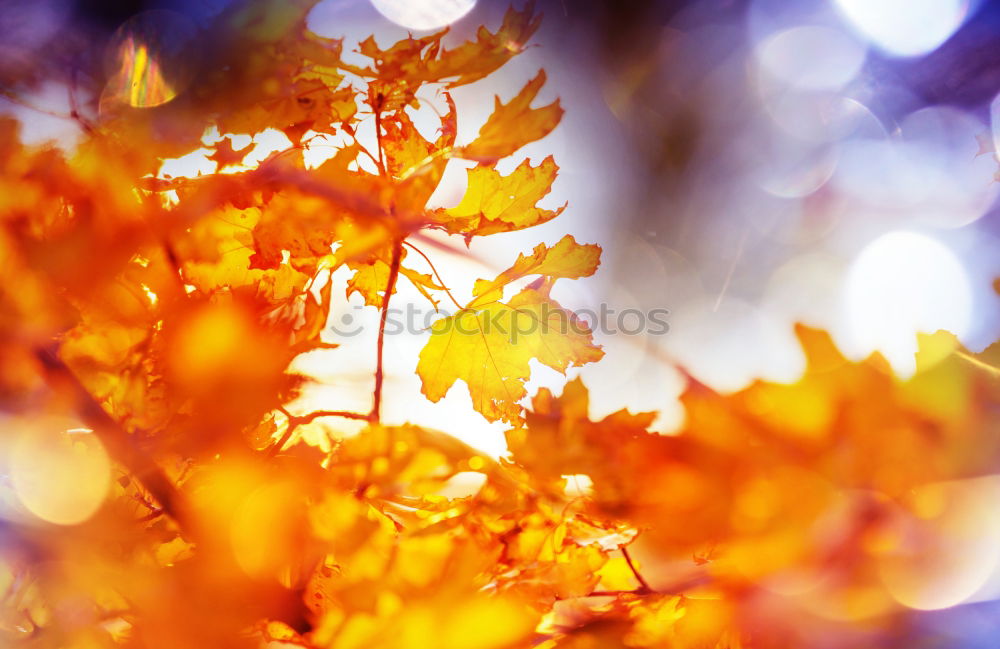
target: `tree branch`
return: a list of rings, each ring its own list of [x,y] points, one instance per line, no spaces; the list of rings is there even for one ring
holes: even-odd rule
[[[315,411],[302,415],[292,415],[282,407],[277,408],[288,418],[289,422],[287,428],[277,442],[274,443],[267,451],[267,456],[272,457],[278,453],[287,444],[295,430],[302,425],[310,423],[318,418],[325,417],[337,417],[356,420],[366,421],[370,419],[370,415],[346,411],[322,410]]]
[[[377,353],[375,379],[373,394],[373,405],[369,416],[369,420],[376,423],[380,421],[380,411],[383,382],[383,354],[385,326],[387,321],[390,299],[395,289],[395,285],[398,277],[402,251],[402,239],[397,239],[393,246],[389,275],[382,303],[377,342]]]
[[[557,599],[576,599],[588,597],[615,597],[624,595],[638,597],[665,595],[682,595],[692,589],[702,586],[711,581],[710,576],[706,573],[702,572],[677,581],[663,588],[655,589],[643,586],[630,590],[594,590],[584,595],[569,597],[557,597]]]
[[[318,410],[302,415],[287,415],[289,419],[294,421],[299,425],[311,423],[314,419],[325,417],[335,417],[358,420],[367,420],[369,415],[347,411],[329,410]]]
[[[88,426],[92,428],[112,458],[126,468],[134,479],[141,483],[158,503],[162,512],[172,517],[185,532],[190,532],[187,517],[187,510],[183,496],[158,465],[136,445],[134,437],[129,433],[97,402],[72,371],[58,357],[54,350],[36,349],[36,356],[42,365],[49,385],[56,389],[70,390],[75,400],[77,411]]]
[[[377,105],[373,105],[378,158],[377,162],[380,173],[384,178],[388,175],[385,160],[385,156],[383,150],[381,120],[381,110],[384,99],[380,93],[377,97]]]
[[[447,295],[459,310],[463,309],[462,305],[458,302],[446,285],[436,267],[427,255],[417,247],[408,241],[402,242],[419,254],[428,264],[434,275]]]
[[[653,592],[653,590],[644,578],[639,572],[632,559],[625,545],[620,548],[628,566],[636,578],[640,585],[639,592]]]

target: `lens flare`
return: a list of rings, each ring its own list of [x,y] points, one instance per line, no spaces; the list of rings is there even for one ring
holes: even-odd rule
[[[152,10],[137,15],[119,27],[109,47],[106,62],[109,80],[102,97],[102,103],[106,108],[111,102],[138,108],[150,108],[162,105],[176,98],[187,86],[194,74],[195,38],[197,31],[189,19],[179,13],[163,10]]]
[[[133,107],[151,107],[161,105],[173,99],[177,94],[164,77],[162,69],[156,58],[150,54],[148,47],[133,37],[128,37],[120,50],[121,67],[116,78],[117,85],[116,94]]]

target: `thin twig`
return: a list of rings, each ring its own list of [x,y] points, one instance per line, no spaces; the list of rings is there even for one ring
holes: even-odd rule
[[[154,520],[158,518],[164,514],[163,510],[159,509],[155,509],[135,520],[138,523],[149,522]]]
[[[637,589],[633,590],[596,590],[587,594],[586,597],[613,597],[623,595],[633,595],[640,596],[649,593],[641,589]]]
[[[288,418],[297,422],[301,425],[310,423],[317,418],[328,417],[335,417],[358,420],[367,420],[368,415],[349,411],[325,410],[318,410],[302,415],[293,415]]]
[[[650,592],[654,591],[649,584],[639,572],[632,559],[625,545],[620,548],[628,566],[636,578],[640,585],[639,591]]]
[[[691,590],[705,585],[712,580],[707,573],[701,573],[679,580],[663,588],[655,589],[641,586],[631,590],[594,590],[584,595],[569,597],[557,597],[557,599],[576,599],[588,597],[604,597],[633,596],[638,597],[668,595],[682,595]]]
[[[722,287],[714,304],[712,311],[717,312],[727,292],[733,277],[736,268],[742,256],[750,230],[749,224],[744,229],[738,244],[736,252],[733,257]]]
[[[12,102],[26,108],[56,118],[77,121],[73,115],[40,107],[26,100],[16,93],[5,88],[0,87],[0,95]]]
[[[278,441],[271,445],[268,449],[266,455],[272,457],[281,451],[291,438],[292,435],[299,426],[310,423],[318,418],[327,417],[337,417],[349,419],[365,421],[369,420],[370,415],[346,411],[324,410],[319,410],[308,413],[304,415],[291,415],[284,407],[280,406],[276,408],[288,418],[288,426]]]
[[[68,90],[71,111],[70,116],[78,122],[85,132],[92,133],[94,128],[87,119],[85,119],[80,111],[76,95],[79,68],[74,64],[71,75],[70,84]]]
[[[363,154],[364,154],[376,165],[376,169],[380,172],[380,174],[384,173],[379,160],[362,144],[356,133],[353,129],[349,131],[345,130],[352,138],[355,144]]]
[[[450,291],[434,264],[426,254],[416,246],[408,241],[402,242],[419,254],[428,264],[437,280],[447,295],[459,310],[463,308]]]
[[[373,106],[374,111],[375,129],[377,142],[378,164],[380,173],[383,177],[387,175],[387,171],[384,158],[382,137],[381,120],[381,111],[383,98],[380,93],[377,99],[378,101],[378,106]]]
[[[400,262],[402,254],[402,239],[397,239],[393,246],[390,270],[382,303],[377,342],[377,353],[375,379],[373,394],[373,404],[369,420],[376,423],[380,421],[380,411],[383,382],[383,354],[385,325],[387,321],[390,299],[395,289],[395,285],[399,274]]]
[[[268,448],[266,455],[269,458],[273,457],[284,448],[299,425],[298,422],[289,421],[289,423],[286,429],[278,441]]]

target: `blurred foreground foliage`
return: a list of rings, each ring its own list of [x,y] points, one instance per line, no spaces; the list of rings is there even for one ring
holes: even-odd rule
[[[559,171],[552,157],[502,173],[496,163],[553,130],[563,114],[559,102],[533,108],[544,71],[496,107],[473,141],[459,144],[450,88],[482,80],[523,49],[541,20],[531,6],[508,12],[501,26],[449,50],[441,32],[381,48],[370,38],[357,46],[367,66],[342,61],[342,43],[307,31],[308,3],[257,2],[226,11],[206,31],[207,63],[177,93],[135,59],[108,79],[99,115],[74,153],[23,146],[14,121],[0,121],[0,405],[5,413],[0,541],[0,637],[8,647],[276,647],[490,649],[521,647],[749,648],[911,646],[913,610],[956,604],[986,578],[965,553],[979,552],[994,495],[1000,416],[999,347],[972,355],[945,331],[921,338],[917,375],[901,381],[880,357],[849,362],[819,330],[798,329],[809,367],[797,384],[756,383],[736,394],[720,395],[691,378],[682,399],[688,418],[676,436],[649,432],[656,414],[621,411],[595,422],[588,413],[588,389],[576,379],[558,397],[543,388],[523,406],[532,358],[557,370],[601,359],[587,326],[559,327],[570,316],[549,296],[554,281],[593,275],[602,250],[568,237],[518,256],[497,278],[479,280],[468,303],[458,303],[419,246],[427,228],[469,238],[527,228],[553,219],[563,210],[538,207]],[[460,311],[435,323],[417,365],[425,397],[437,402],[461,378],[484,418],[509,422],[509,456],[496,461],[442,432],[380,423],[382,335],[370,412],[293,411],[304,381],[287,368],[300,353],[336,347],[322,337],[331,308],[333,271],[346,267],[353,273],[345,289],[384,314],[398,281],[410,281],[431,303],[452,299]],[[188,179],[156,176],[162,160],[192,151],[212,126],[225,135],[281,130],[293,144],[249,169],[242,163],[250,151],[224,138],[212,145],[218,172]],[[472,160],[466,195],[455,208],[427,208],[450,159]],[[411,114],[431,93],[441,109],[436,134],[421,134]],[[515,316],[544,319],[514,344],[500,327]],[[335,155],[308,167],[302,155],[315,142],[335,143]],[[364,421],[360,433],[340,434],[339,420]],[[948,646],[923,636],[921,647]],[[373,143],[358,133],[374,127]]]

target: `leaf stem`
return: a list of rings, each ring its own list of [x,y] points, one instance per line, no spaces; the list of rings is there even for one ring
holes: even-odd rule
[[[385,325],[387,321],[390,299],[395,289],[395,285],[398,277],[402,253],[403,239],[397,239],[393,245],[392,256],[389,274],[382,304],[377,341],[377,355],[372,408],[368,420],[376,423],[380,421],[380,412],[383,382],[383,356]]]
[[[644,586],[629,590],[594,590],[584,595],[568,597],[557,597],[557,599],[576,599],[584,597],[615,597],[623,595],[628,595],[637,597],[663,595],[682,595],[690,590],[704,585],[710,581],[710,576],[704,572],[679,580],[668,586],[658,589],[654,589]]]
[[[12,102],[33,111],[56,118],[77,121],[74,115],[60,112],[40,107],[30,102],[14,92],[5,88],[0,88],[0,95]]]
[[[653,590],[649,584],[639,572],[630,555],[626,546],[622,546],[621,549],[622,554],[625,559],[628,566],[639,583],[640,585],[639,592],[652,592]]]
[[[311,423],[314,419],[325,417],[335,417],[358,420],[366,420],[369,415],[347,411],[327,410],[318,410],[302,415],[290,415],[289,419],[294,421],[299,425]]]
[[[633,590],[596,590],[587,594],[586,597],[612,597],[622,595],[642,595],[648,592],[641,589],[635,589]]]
[[[427,262],[440,285],[457,308],[461,310],[463,307],[456,299],[445,284],[445,283],[437,269],[428,256],[421,250],[413,244],[407,241],[402,242],[412,249],[422,257]]]
[[[380,174],[384,177],[388,175],[384,159],[381,122],[381,113],[383,98],[380,93],[377,98],[378,105],[373,107],[377,145],[378,163]]]
[[[356,420],[367,421],[371,415],[347,411],[327,410],[318,410],[302,415],[292,415],[283,407],[276,408],[288,418],[288,426],[279,439],[267,449],[266,457],[272,457],[281,451],[291,438],[292,434],[299,426],[310,423],[318,418],[327,417],[337,417]]]

